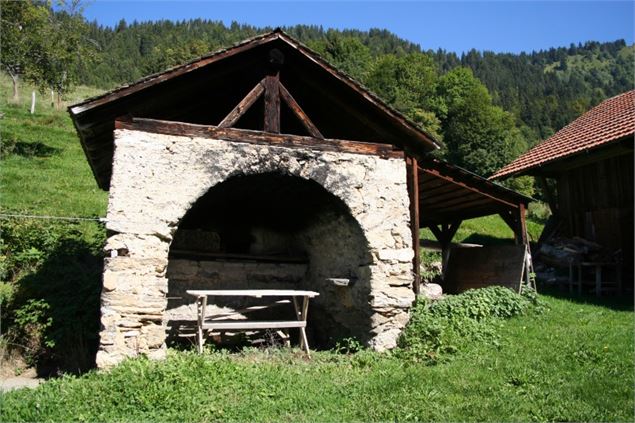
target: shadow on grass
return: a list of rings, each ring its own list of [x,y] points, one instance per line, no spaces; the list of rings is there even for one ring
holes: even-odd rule
[[[49,146],[42,142],[38,141],[30,142],[18,141],[16,142],[5,138],[1,150],[3,158],[10,155],[20,156],[26,158],[35,158],[33,157],[41,158],[50,157],[61,152],[61,149]]]
[[[20,283],[16,298],[16,306],[27,304],[29,300],[43,301],[48,305],[44,317],[52,322],[43,337],[35,337],[35,342],[39,341],[39,345],[29,345],[38,351],[36,368],[39,376],[47,376],[63,373],[78,374],[94,368],[99,339],[101,277],[103,266],[103,258],[86,241],[71,238],[62,240],[36,272],[23,278]],[[47,345],[47,340],[52,342]]]
[[[581,304],[587,304],[605,307],[617,311],[634,311],[634,301],[632,293],[627,293],[620,295],[607,295],[600,297],[594,295],[585,294],[579,295],[576,293],[569,293],[568,290],[560,289],[552,286],[548,287],[538,285],[538,290],[540,294]]]

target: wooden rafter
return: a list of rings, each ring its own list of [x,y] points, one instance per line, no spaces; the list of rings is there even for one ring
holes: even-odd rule
[[[470,186],[463,182],[456,180],[451,177],[444,175],[435,169],[424,168],[426,169],[422,169],[424,172],[436,177],[440,178],[473,192],[479,193],[484,196],[488,197],[495,201],[510,207],[516,208],[517,204],[506,201],[499,197],[480,190],[475,187]]]
[[[261,96],[265,90],[264,83],[265,79],[263,79],[241,100],[219,124],[218,127],[225,128],[232,127]]]
[[[482,197],[470,197],[467,195],[455,198],[452,202],[446,202],[435,205],[431,207],[432,211],[436,213],[459,211],[463,209],[471,208],[477,206],[482,206],[487,205],[492,203],[491,199]]]
[[[318,129],[313,123],[300,106],[297,102],[280,81],[279,85],[280,95],[285,102],[300,121],[310,135],[316,138],[324,139],[324,137]]]

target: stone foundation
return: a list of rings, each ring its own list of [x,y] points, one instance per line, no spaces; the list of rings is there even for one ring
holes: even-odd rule
[[[405,160],[356,154],[319,151],[155,134],[117,129],[115,133],[115,151],[106,226],[111,235],[107,241],[102,298],[102,330],[97,362],[98,367],[109,367],[128,357],[144,354],[159,359],[165,355],[169,282],[168,267],[179,266],[174,259],[168,260],[170,245],[181,220],[195,202],[211,188],[236,175],[253,175],[276,172],[314,181],[347,206],[347,214],[328,217],[299,231],[296,236],[302,243],[309,260],[300,286],[320,291],[321,295],[313,304],[308,316],[320,315],[320,310],[326,310],[332,321],[329,325],[352,333],[379,351],[394,347],[400,332],[408,320],[408,311],[414,299],[412,265],[413,251],[409,220],[409,201],[406,185]],[[359,282],[347,288],[337,287],[325,279],[340,276],[353,278]],[[191,276],[200,275],[203,264],[197,264],[197,270]],[[314,318],[309,326],[321,324]],[[295,274],[290,266],[284,272]]]

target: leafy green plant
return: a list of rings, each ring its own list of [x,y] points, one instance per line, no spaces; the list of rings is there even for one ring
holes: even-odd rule
[[[102,265],[101,252],[104,236],[103,229],[94,223],[55,223],[24,219],[0,220],[0,228],[3,240],[0,244],[0,268],[3,278],[0,287],[1,316],[3,334],[12,345],[22,347],[24,355],[30,365],[46,366],[49,372],[56,369],[75,372],[93,366],[98,329],[100,278]]]
[[[25,357],[28,364],[32,365],[36,363],[37,359],[45,353],[47,348],[54,348],[55,342],[47,336],[47,330],[52,326],[52,319],[49,315],[50,305],[43,300],[29,299],[24,305],[14,311],[13,330],[16,338],[22,340],[25,351]]]
[[[359,352],[363,350],[364,348],[363,344],[357,339],[353,337],[349,337],[340,340],[336,342],[335,346],[333,349],[334,352],[342,354],[354,354]]]
[[[421,276],[422,280],[428,282],[432,282],[441,275],[441,269],[437,264],[441,262],[441,253],[437,251],[421,250]]]
[[[496,321],[524,314],[539,303],[537,296],[528,290],[526,295],[520,295],[507,288],[495,286],[467,291],[458,295],[446,296],[441,300],[431,303],[422,298],[418,299],[413,308],[410,322],[400,337],[397,355],[419,361],[435,363],[457,352],[464,342],[487,340],[493,343],[497,343]]]

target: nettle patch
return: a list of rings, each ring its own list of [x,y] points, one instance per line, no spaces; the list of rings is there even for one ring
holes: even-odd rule
[[[541,313],[545,306],[539,299],[535,291],[526,288],[521,295],[507,288],[496,286],[466,291],[458,295],[447,296],[440,300],[432,303],[423,298],[419,298],[413,308],[410,322],[399,339],[399,350],[395,351],[398,356],[420,362],[436,363],[457,352],[466,341],[486,341],[498,346],[498,329],[503,319],[530,313]]]

